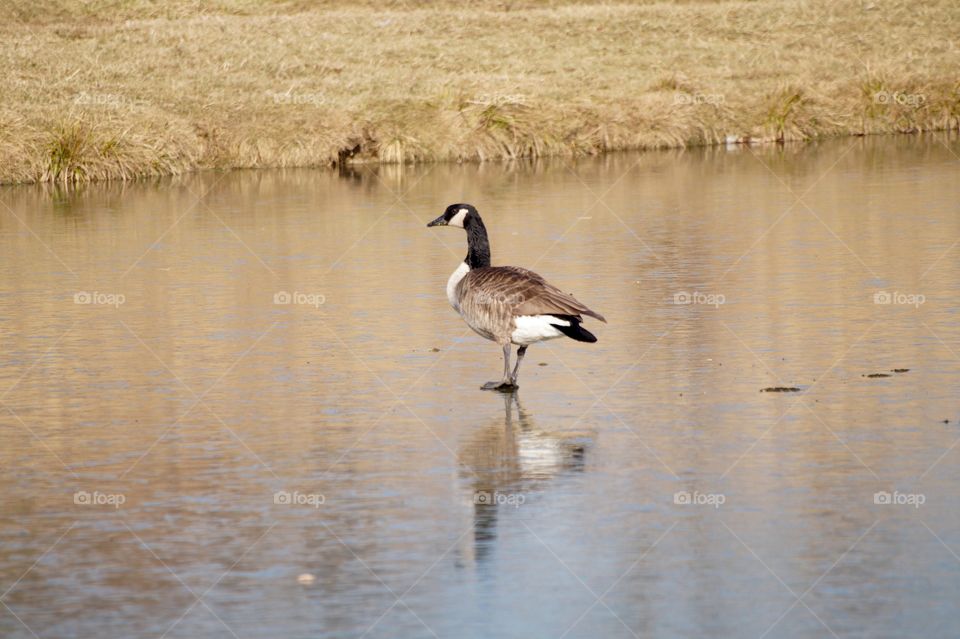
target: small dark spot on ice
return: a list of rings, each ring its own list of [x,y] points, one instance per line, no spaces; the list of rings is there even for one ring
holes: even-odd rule
[[[544,362],[541,362],[537,365],[542,366],[548,366],[548,363]]]
[[[947,424],[951,423],[949,419],[945,419],[941,421],[943,422],[941,423]]]
[[[896,368],[891,370],[891,372],[898,373],[904,373],[909,372],[910,369],[906,368]]]
[[[431,352],[439,352],[442,350],[440,349],[435,347],[431,349]]]
[[[775,386],[777,387],[768,387],[763,389],[759,392],[801,392],[801,388],[793,387]]]
[[[884,378],[891,377],[891,375],[886,373],[870,373],[872,374],[868,374],[862,375],[862,377],[869,378]]]

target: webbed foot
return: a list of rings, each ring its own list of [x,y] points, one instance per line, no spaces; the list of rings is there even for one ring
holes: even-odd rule
[[[483,390],[492,390],[507,393],[512,392],[518,389],[518,385],[509,380],[503,380],[501,381],[492,381],[485,384],[480,388]]]

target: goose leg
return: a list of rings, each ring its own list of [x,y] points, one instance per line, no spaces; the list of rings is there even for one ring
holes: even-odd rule
[[[510,378],[511,383],[513,386],[517,386],[517,380],[519,368],[528,346],[524,345],[518,348],[517,354],[517,358],[516,363]]]
[[[508,342],[503,345],[504,368],[503,379],[498,382],[489,382],[480,387],[484,390],[495,390],[508,392],[514,390],[516,387],[511,378],[510,373],[510,364],[511,344]]]

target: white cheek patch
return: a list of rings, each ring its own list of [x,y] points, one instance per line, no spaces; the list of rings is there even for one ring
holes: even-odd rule
[[[456,227],[463,228],[464,224],[463,223],[465,217],[468,212],[467,208],[461,208],[453,218],[449,221],[448,225]]]

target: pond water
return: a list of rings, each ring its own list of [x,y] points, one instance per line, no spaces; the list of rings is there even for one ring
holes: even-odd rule
[[[952,637],[960,620],[960,341],[960,144],[955,137],[851,138],[802,146],[675,151],[508,165],[358,168],[345,174],[307,170],[206,173],[148,183],[0,189],[0,637],[283,637]],[[607,317],[609,324],[586,320],[600,342],[554,341],[530,347],[515,396],[478,390],[502,371],[499,348],[472,333],[446,302],[445,281],[466,253],[463,231],[424,225],[457,200],[477,205],[490,232],[494,263],[530,267]]]

